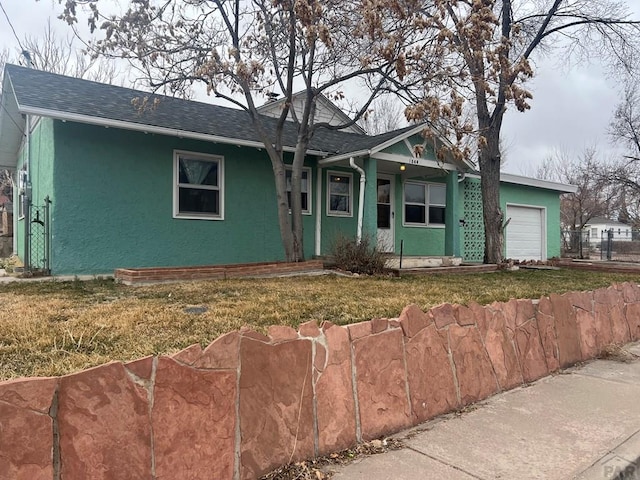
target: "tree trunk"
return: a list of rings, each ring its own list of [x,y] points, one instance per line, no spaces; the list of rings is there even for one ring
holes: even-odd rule
[[[293,259],[290,261],[304,261],[304,244],[303,237],[304,233],[303,224],[301,196],[302,171],[305,155],[306,147],[308,142],[299,138],[292,165],[291,190],[291,215],[293,247]],[[311,178],[308,178],[307,182],[311,182]]]
[[[287,197],[286,181],[285,166],[281,154],[275,158],[273,153],[269,152],[273,170],[276,189],[278,217],[282,243],[284,248],[286,261],[293,262],[298,261],[294,246],[294,238],[292,230],[291,219]]]
[[[504,233],[503,226],[504,214],[500,207],[500,169],[501,161],[499,143],[499,129],[489,125],[485,130],[486,144],[481,144],[479,159],[481,178],[481,189],[483,204],[483,215],[485,231],[485,246],[484,263],[493,264],[500,264],[503,260]]]

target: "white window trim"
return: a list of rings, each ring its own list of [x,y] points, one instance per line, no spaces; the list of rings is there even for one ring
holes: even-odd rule
[[[303,215],[313,215],[312,202],[312,171],[310,167],[302,167],[302,171],[307,173],[307,210],[302,210]],[[289,165],[285,165],[285,170],[292,171],[292,166]],[[291,213],[291,210],[288,211]]]
[[[403,182],[402,189],[402,203],[403,227],[412,228],[421,228],[444,229],[447,224],[433,223],[429,223],[429,208],[430,204],[429,199],[429,189],[432,185],[441,187],[445,187],[445,195],[446,193],[446,184],[433,182],[428,182],[416,180],[408,180]],[[411,223],[406,221],[406,204],[405,187],[407,183],[412,184],[418,184],[428,187],[425,191],[425,223]],[[444,207],[446,210],[447,206],[445,203]],[[436,206],[443,206],[441,205],[433,205]]]
[[[173,161],[173,218],[178,219],[205,220],[224,220],[224,157],[219,155],[206,154],[202,153],[182,150],[174,150]],[[179,213],[179,180],[179,159],[182,154],[189,157],[206,161],[214,161],[218,162],[218,171],[219,185],[216,187],[198,187],[207,190],[215,190],[219,191],[219,197],[220,211],[218,215],[206,214],[183,214]],[[184,185],[188,188],[192,188],[194,186]]]
[[[326,214],[327,216],[348,218],[353,217],[353,173],[349,172],[337,171],[327,171],[326,182]],[[330,199],[331,195],[330,186],[330,177],[331,175],[335,176],[348,177],[350,178],[349,185],[349,213],[345,212],[335,211],[330,210]]]

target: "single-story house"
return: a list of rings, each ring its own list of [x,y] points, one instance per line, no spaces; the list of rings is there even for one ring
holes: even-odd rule
[[[612,240],[617,241],[632,241],[632,229],[631,225],[603,217],[594,217],[585,225],[583,230],[589,231],[589,242],[593,245],[599,245],[602,240],[608,240],[608,231],[612,231]]]
[[[95,274],[112,272],[116,268],[209,265],[277,261],[285,259],[278,226],[273,176],[270,161],[245,111],[164,96],[153,96],[153,107],[141,111],[134,102],[151,95],[147,93],[7,64],[4,75],[0,114],[0,164],[15,170],[15,251],[31,265],[45,264],[53,274]],[[306,155],[303,177],[304,245],[306,258],[327,255],[337,234],[355,237],[360,227],[364,235],[376,237],[387,252],[409,256],[455,256],[469,262],[482,262],[484,240],[479,176],[470,162],[438,161],[430,145],[421,134],[426,126],[418,124],[373,137],[356,131],[317,130]],[[500,187],[501,202],[507,218],[505,257],[543,260],[560,254],[560,194],[576,190],[570,185],[505,174]],[[288,121],[285,127],[285,160],[292,161],[297,127]],[[275,123],[275,119],[265,115],[265,121]]]

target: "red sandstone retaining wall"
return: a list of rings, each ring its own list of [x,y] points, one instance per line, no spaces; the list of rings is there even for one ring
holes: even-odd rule
[[[640,339],[640,288],[630,283],[594,291],[556,295],[536,301],[516,300],[484,306],[440,305],[425,313],[415,306],[406,307],[398,319],[379,319],[342,327],[325,322],[320,328],[313,322],[302,324],[298,331],[284,326],[271,326],[268,337],[249,330],[228,333],[204,349],[196,344],[172,356],[149,357],[127,363],[115,362],[63,377],[19,379],[0,383],[0,480],[201,479],[253,479],[282,464],[349,447],[355,443],[391,433],[537,379],[582,360],[593,358],[606,346]]]

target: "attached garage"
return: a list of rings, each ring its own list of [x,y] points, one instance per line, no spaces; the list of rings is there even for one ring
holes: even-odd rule
[[[513,205],[507,204],[506,215],[508,222],[506,229],[506,258],[521,260],[547,260],[546,243],[546,233],[545,229],[546,223],[546,212],[544,207],[533,206]]]

